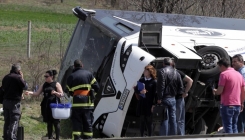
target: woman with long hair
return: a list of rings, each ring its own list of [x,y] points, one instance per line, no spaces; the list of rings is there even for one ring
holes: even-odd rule
[[[49,139],[53,139],[52,133],[53,131],[53,127],[54,125],[56,136],[55,140],[59,140],[60,130],[60,120],[58,119],[54,119],[52,115],[52,111],[50,107],[50,104],[53,103],[60,103],[60,97],[64,96],[63,95],[63,91],[61,86],[60,83],[55,81],[55,76],[57,73],[57,71],[55,70],[47,70],[44,76],[45,80],[45,83],[41,86],[39,88],[36,92],[28,91],[25,92],[26,95],[39,96],[42,92],[44,96],[40,106],[41,106],[41,113],[43,117],[43,121],[47,123],[47,127],[48,137]]]
[[[138,100],[137,115],[140,116],[140,133],[143,138],[144,134],[145,126],[147,127],[148,135],[148,136],[152,136],[152,108],[154,105],[154,103],[156,95],[156,69],[151,65],[147,65],[144,70],[143,77],[138,81],[142,83],[143,83],[145,88],[144,89],[140,91],[138,90],[138,86],[135,87],[135,92]]]

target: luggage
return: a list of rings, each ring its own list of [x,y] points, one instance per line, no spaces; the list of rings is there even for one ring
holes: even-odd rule
[[[153,119],[156,120],[167,120],[168,117],[166,116],[168,115],[167,112],[167,107],[162,105],[156,105],[153,109]]]
[[[24,127],[19,125],[18,127],[17,136],[17,140],[24,140]]]
[[[3,104],[3,100],[4,96],[3,98],[4,94],[4,91],[2,87],[0,87],[0,104]]]

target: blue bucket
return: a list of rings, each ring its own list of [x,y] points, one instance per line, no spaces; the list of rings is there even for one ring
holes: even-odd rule
[[[58,103],[59,104],[55,103],[51,103],[50,106],[52,108],[71,108],[72,106],[72,104],[70,103],[64,103],[66,104]]]

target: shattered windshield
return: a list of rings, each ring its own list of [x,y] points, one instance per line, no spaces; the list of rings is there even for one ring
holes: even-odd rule
[[[73,35],[70,43],[68,47],[62,63],[58,79],[59,81],[63,80],[61,78],[64,76],[65,72],[69,67],[73,65],[74,60],[78,59],[82,60],[84,68],[92,72],[92,73],[96,73],[96,72],[104,58],[110,51],[112,48],[115,42],[115,38],[111,35],[105,34],[103,31],[96,27],[94,25],[87,21],[83,22],[84,21],[80,20],[79,21]]]
[[[109,52],[113,46],[115,40],[114,38],[107,35],[103,32],[94,26],[92,25],[90,25],[90,29],[81,57],[82,62],[83,60],[84,68],[88,70],[89,70],[94,73],[95,72],[97,71],[100,65],[104,58]]]

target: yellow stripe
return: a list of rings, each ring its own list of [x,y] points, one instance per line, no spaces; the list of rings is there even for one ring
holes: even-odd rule
[[[87,136],[91,136],[92,138],[93,134],[92,132],[83,132],[83,134]]]
[[[83,84],[81,85],[80,85],[73,87],[68,91],[70,91],[74,92],[76,90],[82,88],[88,88],[89,91],[91,89],[91,85],[89,84]]]
[[[97,81],[96,80],[94,77],[90,84],[92,85],[93,84]]]
[[[74,140],[74,135],[80,136],[81,134],[81,132],[79,132],[73,131],[72,134],[72,140]]]
[[[66,86],[69,91],[71,90],[67,84]]]
[[[78,131],[73,131],[72,134],[75,135],[81,135],[82,133]]]
[[[94,103],[88,104],[90,103],[76,103],[71,105],[73,106],[71,107],[90,107],[94,106]]]

